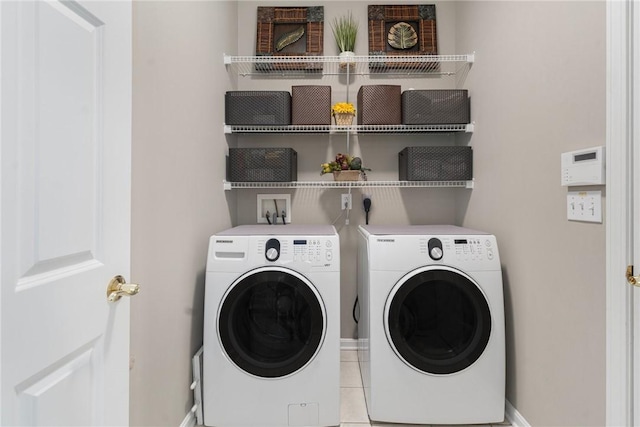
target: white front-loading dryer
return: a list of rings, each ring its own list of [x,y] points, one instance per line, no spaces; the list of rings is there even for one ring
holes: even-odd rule
[[[340,251],[339,238],[333,226],[299,226],[289,225],[241,226],[218,233],[210,238],[206,275],[203,368],[203,408],[205,425],[218,427],[235,426],[339,426],[340,390],[339,386],[340,350]]]
[[[500,422],[504,420],[505,390],[505,343],[502,275],[496,239],[491,234],[453,226],[360,226],[358,250],[358,295],[360,306],[360,317],[358,325],[358,355],[369,416],[373,421],[425,424],[467,424]]]

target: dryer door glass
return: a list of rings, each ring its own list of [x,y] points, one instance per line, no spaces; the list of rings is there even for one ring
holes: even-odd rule
[[[454,271],[439,269],[424,269],[396,285],[386,306],[385,312],[387,321],[386,329],[389,340],[397,354],[409,365],[421,371],[434,374],[448,374],[460,371],[471,365],[480,357],[487,345],[491,331],[491,316],[487,301],[477,285],[466,276]]]
[[[312,285],[300,277],[282,270],[267,269],[249,274],[233,285],[224,299],[219,313],[218,326],[221,342],[228,356],[238,367],[253,375],[270,378],[286,376],[299,370],[312,360],[321,345],[325,327],[325,315],[320,299]]]

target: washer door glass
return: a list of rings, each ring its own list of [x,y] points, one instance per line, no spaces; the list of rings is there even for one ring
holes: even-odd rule
[[[247,273],[232,285],[223,300],[218,317],[218,327],[221,343],[229,358],[241,369],[256,376],[271,378],[287,376],[299,370],[312,360],[322,344],[325,328],[325,311],[320,297],[315,288],[302,276],[290,270],[278,268],[261,268]]]
[[[405,276],[392,290],[385,306],[385,313],[387,337],[397,355],[413,368],[423,372],[435,374],[450,374],[463,370],[475,362],[486,348],[491,332],[491,314],[486,298],[475,282],[468,276],[457,270],[444,267],[427,267],[415,271]]]

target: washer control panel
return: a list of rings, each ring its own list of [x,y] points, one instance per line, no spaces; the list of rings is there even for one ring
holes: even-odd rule
[[[272,262],[277,262],[283,264],[291,262],[300,263],[300,262],[316,266],[329,267],[334,261],[334,256],[340,248],[335,248],[336,244],[332,239],[324,238],[322,236],[305,238],[300,237],[285,238],[270,238],[264,242],[264,256],[267,261]]]

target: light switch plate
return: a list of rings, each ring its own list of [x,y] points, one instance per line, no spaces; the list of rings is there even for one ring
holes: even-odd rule
[[[267,212],[269,212],[271,222],[273,223],[273,213],[277,212],[276,220],[276,224],[283,224],[282,213],[283,209],[285,213],[285,223],[292,223],[291,200],[291,194],[257,194],[257,223],[262,224],[268,224],[266,216]]]
[[[602,223],[602,191],[571,191],[567,193],[567,220],[589,222]]]

